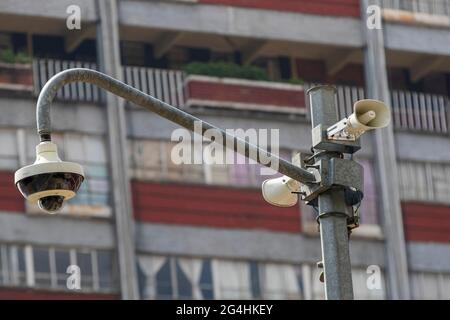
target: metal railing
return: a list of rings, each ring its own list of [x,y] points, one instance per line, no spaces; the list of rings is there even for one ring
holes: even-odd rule
[[[364,88],[360,87],[352,86],[343,86],[340,85],[336,86],[337,90],[337,95],[336,93],[337,101],[337,107],[338,111],[339,119],[341,119],[353,113],[353,106],[355,102],[359,100],[364,99],[365,94],[364,92]]]
[[[392,90],[390,105],[392,112],[393,123],[396,129],[444,133],[449,133],[449,97],[442,95],[396,90]],[[185,81],[186,75],[181,71],[129,66],[123,66],[124,82],[171,105],[181,108],[185,106]],[[37,96],[44,84],[55,74],[65,69],[79,67],[97,69],[96,64],[91,62],[65,61],[49,59],[35,59],[33,62],[35,90]],[[86,83],[72,83],[59,90],[57,94],[58,99],[70,101],[83,101],[96,103],[100,101],[100,95],[97,87]],[[353,113],[353,105],[357,100],[364,99],[364,88],[356,86],[337,85],[336,103],[340,119]],[[315,84],[305,82],[304,87],[305,91]]]
[[[450,16],[450,0],[381,0],[381,4],[383,8],[401,10],[408,11],[416,13],[425,13],[425,14]]]
[[[124,76],[124,82],[131,86],[132,86],[165,102],[176,107],[182,108],[185,103],[184,82],[185,76],[184,72],[176,70],[156,69],[143,67],[123,66]]]
[[[391,104],[393,120],[395,128],[400,129],[444,133],[448,133],[448,111],[449,105],[447,97],[443,95],[393,90],[391,93]]]
[[[61,71],[72,68],[88,68],[97,70],[97,64],[92,62],[70,61],[49,59],[33,59],[34,94],[37,96],[47,81],[54,75]],[[73,101],[98,102],[100,101],[99,89],[94,85],[86,83],[72,83],[58,90],[56,98],[60,100]]]
[[[185,76],[183,71],[146,68],[142,67],[124,66],[123,71],[124,82],[165,102],[177,107],[183,107],[185,102],[184,87],[184,80]],[[91,62],[71,61],[48,59],[35,59],[33,62],[33,69],[35,89],[35,94],[38,95],[45,83],[54,75],[61,71],[71,68],[88,68],[97,70],[96,64]],[[57,99],[71,101],[100,102],[100,96],[98,88],[92,84],[82,83],[72,83],[59,90],[57,94]]]

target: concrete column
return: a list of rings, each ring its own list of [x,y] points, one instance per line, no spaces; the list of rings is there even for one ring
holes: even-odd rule
[[[112,195],[111,203],[115,219],[116,241],[119,265],[120,286],[122,299],[139,299],[136,265],[134,228],[131,201],[127,159],[126,131],[124,105],[124,101],[111,93],[102,92],[106,106],[108,129],[108,139]],[[97,6],[99,21],[97,28],[97,40],[98,60],[101,71],[117,79],[122,79],[119,39],[118,7],[116,0],[97,0]]]
[[[388,282],[388,297],[392,299],[409,299],[410,295],[407,258],[400,201],[398,175],[393,127],[392,123],[387,128],[373,131],[374,154],[377,182],[377,193],[380,200],[378,208],[381,213],[385,242],[387,267],[386,274]],[[366,45],[364,52],[366,91],[366,97],[383,101],[389,106],[390,100],[385,55],[383,29],[368,29],[367,24],[367,8],[373,4],[377,4],[377,1],[361,0],[361,17],[363,33],[366,40]]]

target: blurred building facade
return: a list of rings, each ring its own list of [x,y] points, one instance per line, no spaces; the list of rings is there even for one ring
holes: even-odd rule
[[[70,84],[58,93],[53,109],[54,138],[62,159],[82,163],[88,176],[78,196],[70,201],[59,215],[46,215],[24,201],[12,182],[15,169],[33,162],[38,139],[35,130],[35,102],[40,89],[53,74],[71,67],[84,67],[98,69],[222,128],[280,129],[280,156],[289,160],[296,151],[308,152],[311,144],[309,108],[305,90],[314,83],[331,83],[337,87],[337,105],[340,116],[351,113],[353,102],[364,97],[386,100],[392,109],[393,124],[381,134],[371,132],[362,137],[363,148],[355,157],[365,168],[365,198],[361,207],[361,226],[351,236],[354,293],[357,299],[450,299],[450,132],[449,128],[450,62],[450,1],[381,0],[382,30],[367,29],[367,15],[377,14],[366,0],[247,0],[57,0],[4,0],[0,2],[0,51],[14,53],[13,59],[4,55],[0,65],[0,298],[173,299],[321,299],[325,296],[316,263],[320,260],[320,240],[313,211],[302,204],[285,209],[269,206],[262,198],[259,185],[266,177],[260,175],[258,165],[175,165],[170,157],[175,142],[170,139],[176,125],[86,84]],[[264,81],[187,74],[182,67],[191,62],[220,62],[260,66],[269,77]],[[73,263],[81,268],[81,290],[67,289],[67,267]],[[81,9],[81,30],[68,30],[68,16]],[[381,270],[382,288],[367,286],[373,271]],[[32,61],[20,61],[19,51],[27,53]]]

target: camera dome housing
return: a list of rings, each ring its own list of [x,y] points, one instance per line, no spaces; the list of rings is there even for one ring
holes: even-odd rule
[[[84,175],[83,168],[77,163],[61,161],[57,153],[57,146],[51,142],[41,142],[36,148],[36,161],[31,165],[23,167],[15,172],[15,184],[23,196],[31,203],[37,203],[42,210],[53,213],[61,209],[63,202],[75,196],[84,179]]]

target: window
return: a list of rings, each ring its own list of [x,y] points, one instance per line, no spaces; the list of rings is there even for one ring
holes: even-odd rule
[[[143,292],[142,297],[148,299],[303,299],[303,276],[299,267],[295,265],[272,263],[265,263],[253,261],[241,261],[217,259],[151,256],[138,256],[139,268],[142,272],[141,292]]]
[[[411,294],[413,299],[433,300],[438,299],[450,299],[450,274],[438,273],[411,272],[410,276],[411,286]]]
[[[192,289],[192,285],[187,277],[185,273],[180,266],[178,259],[172,258],[166,260],[162,267],[157,271],[156,278],[156,299],[192,299],[193,295]]]
[[[26,284],[26,271],[25,252],[25,248],[22,246],[13,246],[12,249],[16,248],[15,249],[15,253],[17,256],[17,263],[18,269],[17,276],[18,282],[21,286]]]
[[[92,256],[91,252],[87,251],[78,251],[76,254],[76,265],[80,268],[81,282],[81,288],[83,289],[92,290],[94,285],[93,276]]]
[[[173,285],[174,281],[171,268],[171,259],[167,259],[167,260],[163,265],[160,270],[157,271],[156,276],[156,299],[172,299],[174,294],[173,291]]]
[[[100,290],[102,291],[104,290],[109,291],[115,289],[115,280],[114,276],[116,273],[114,267],[113,260],[113,256],[111,251],[101,250],[97,250],[96,253],[97,258],[98,284]]]
[[[360,300],[381,300],[385,299],[385,290],[384,277],[382,273],[381,277],[381,288],[370,288],[367,283],[370,279],[368,278],[373,276],[372,273],[367,273],[366,269],[353,269],[352,272],[353,287],[355,299]]]
[[[177,165],[171,161],[171,156],[172,148],[177,144],[174,142],[167,142],[151,140],[131,140],[129,154],[130,158],[131,172],[132,176],[143,179],[159,181],[163,180],[174,181],[203,182],[204,180],[203,166],[201,165],[189,164]],[[193,157],[192,153],[189,157]]]
[[[252,294],[250,284],[250,270],[249,265],[247,262],[219,260],[213,260],[213,267],[215,290],[218,299],[252,299]]]
[[[129,151],[130,161],[129,161],[131,168],[130,172],[132,176],[137,177],[141,177],[141,179],[156,180],[162,180],[162,170],[161,170],[163,166],[161,156],[160,157],[162,147],[160,141],[144,140],[131,140],[129,144]]]
[[[175,261],[176,275],[176,279],[178,295],[179,299],[192,299],[193,297],[193,287],[191,283],[186,274],[181,267],[179,261]]]
[[[199,288],[201,291],[201,296],[203,299],[210,300],[214,298],[214,290],[212,277],[211,262],[208,258],[203,261],[203,266],[202,271],[200,277]]]
[[[33,248],[33,254],[34,276],[34,282],[37,287],[51,287],[51,280],[50,257],[49,248]]]
[[[260,272],[257,262],[251,262],[249,263],[250,271],[250,284],[252,296],[253,297],[258,299],[263,297],[262,296],[260,281]]]
[[[139,266],[143,273],[144,277],[143,290],[143,297],[147,299],[214,299],[214,294],[212,280],[211,264],[209,260],[169,257],[171,258],[152,256],[141,256],[139,259]]]
[[[367,281],[372,274],[366,272],[366,269],[358,268],[354,268],[352,271],[352,278],[354,295],[354,299],[359,300],[376,300],[385,299],[385,290],[384,277],[381,273],[381,289],[374,288],[370,289],[367,285]],[[317,300],[321,300],[325,299],[324,283],[319,281],[319,276],[323,269],[319,269],[316,265],[306,265],[304,266],[313,272],[307,272],[312,275],[312,279],[310,279],[312,286],[312,294],[311,298]]]
[[[25,253],[25,249],[23,246],[15,245],[8,245],[2,244],[0,247],[0,285],[7,285],[22,286],[26,285],[26,276]]]
[[[15,170],[19,167],[18,152],[17,130],[5,129],[0,129],[0,144],[3,148],[0,148],[0,170]]]
[[[167,141],[134,139],[130,141],[129,154],[130,157],[131,175],[139,179],[159,181],[173,181],[187,183],[199,183],[217,185],[227,185],[249,187],[260,187],[261,183],[265,180],[274,176],[260,175],[260,170],[263,166],[259,164],[249,164],[249,160],[242,155],[231,152],[227,152],[223,155],[229,158],[225,161],[235,163],[230,165],[224,164],[185,164],[177,165],[171,161],[171,152],[176,143]],[[291,150],[280,150],[280,157],[286,159],[290,160],[292,152]],[[194,149],[189,156],[192,160],[194,156],[193,152],[200,152],[200,150]],[[204,149],[205,147],[209,144],[205,144]]]
[[[59,287],[66,287],[67,279],[68,276],[67,271],[68,266],[71,265],[70,258],[70,251],[58,249],[54,251],[55,258],[56,280],[56,286]]]
[[[216,279],[215,284],[217,295],[220,299],[302,299],[301,275],[297,266],[281,264],[232,261],[214,260],[214,274]]]
[[[166,173],[167,179],[171,181],[187,181],[197,183],[202,183],[204,180],[203,167],[201,164],[186,164],[178,165],[174,163],[171,159],[172,148],[178,143],[172,142],[170,143],[163,143],[163,147],[164,153],[161,155],[164,157],[162,160],[165,165],[163,167]],[[192,161],[190,163],[194,163],[194,157],[201,157],[200,150],[196,148],[192,148],[190,154],[188,155]],[[197,155],[194,154],[197,153]]]
[[[426,162],[404,161],[398,162],[398,169],[400,188],[400,195],[403,200],[428,201],[450,204],[450,165],[446,164]]]
[[[276,264],[268,263],[263,265],[263,294],[265,299],[302,299],[301,282],[301,277],[299,269],[295,266],[283,264]]]
[[[81,203],[96,206],[107,206],[109,202],[108,194],[109,188],[106,149],[103,137],[89,135],[71,134],[64,134],[63,139],[64,140],[63,147],[70,146],[70,148],[64,149],[62,153],[67,161],[76,161],[84,166],[86,173],[86,183],[83,184],[77,197],[71,200],[72,203]]]
[[[362,159],[358,159],[357,162],[361,164],[364,170],[364,199],[361,203],[360,212],[360,224],[379,225],[379,220],[377,214],[377,209],[376,205],[377,201],[376,196],[376,185],[374,180],[375,178],[372,162],[370,160]]]
[[[37,288],[67,290],[67,280],[70,275],[66,272],[70,265],[76,265],[80,268],[81,274],[81,291],[111,292],[117,290],[112,252],[105,250],[52,248],[44,247],[23,246],[4,244],[0,244],[0,285],[15,286],[32,286]]]

